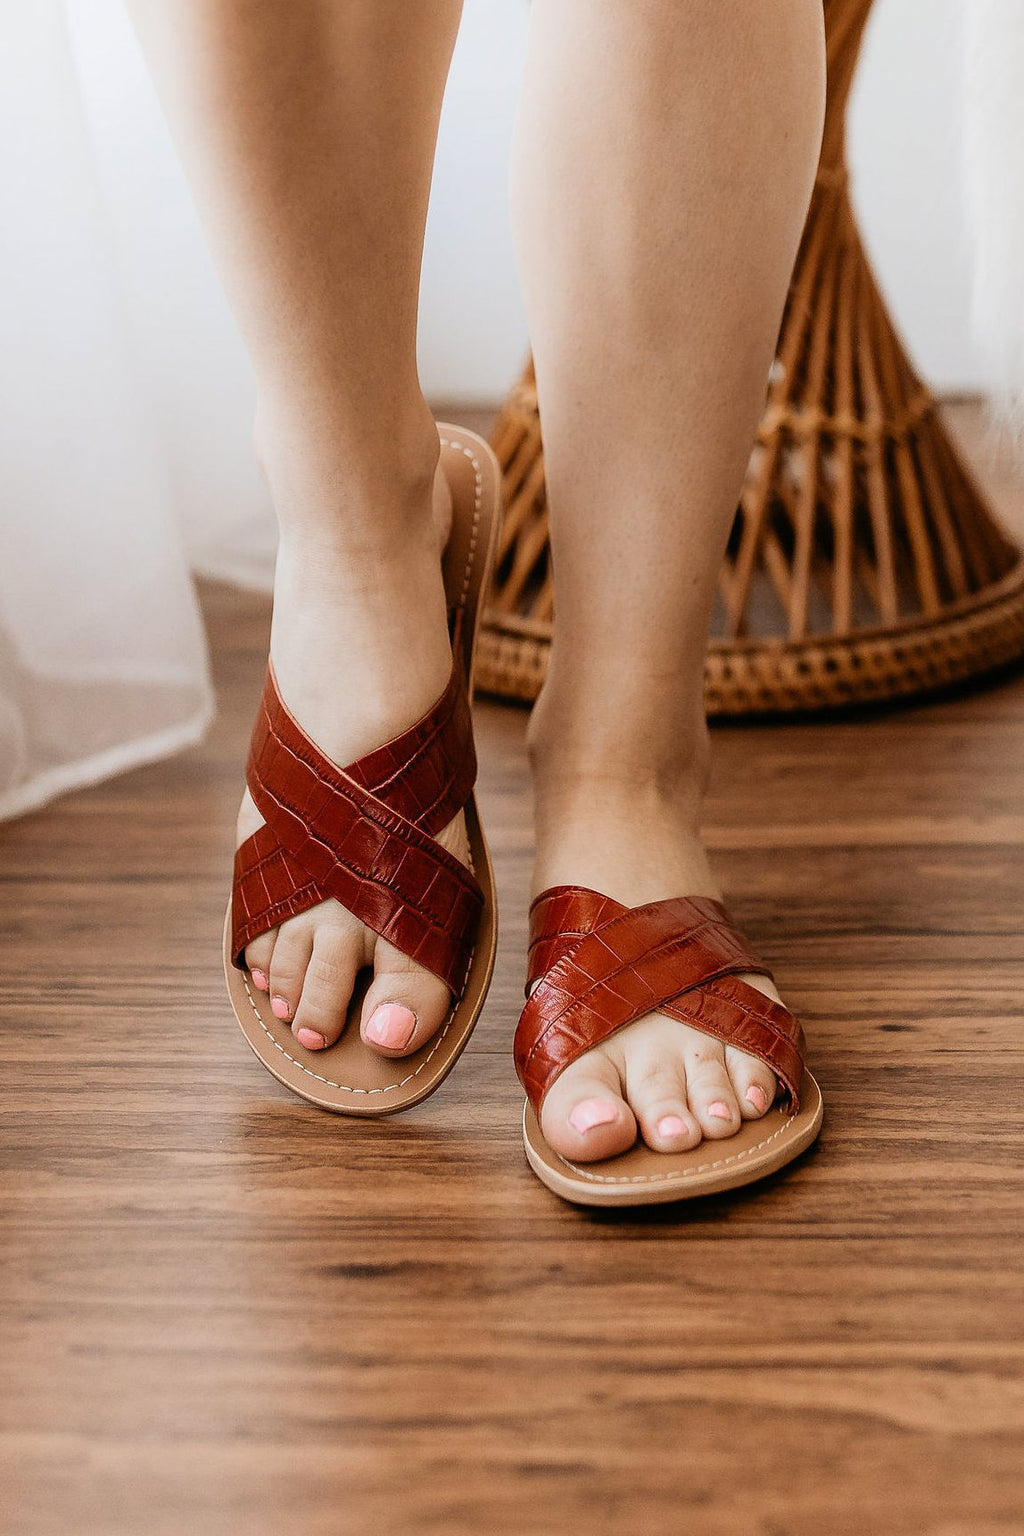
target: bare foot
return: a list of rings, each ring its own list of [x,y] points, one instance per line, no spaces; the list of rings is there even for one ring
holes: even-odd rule
[[[743,1121],[764,1116],[778,1091],[774,1073],[757,1059],[663,1014],[652,1013],[621,1029],[560,1072],[541,1105],[541,1128],[553,1149],[576,1162],[604,1159],[627,1150],[639,1136],[653,1150],[671,1152],[693,1148],[703,1138],[718,1140],[735,1135]],[[533,891],[564,883],[591,887],[631,907],[674,896],[704,895],[723,900],[700,841],[697,815],[706,777],[706,755],[701,750],[699,767],[671,789],[619,779],[613,774],[573,771],[563,762],[557,772],[535,765],[538,841]],[[782,1001],[768,977],[744,972],[741,978],[771,998]]]
[[[342,767],[416,723],[445,690],[452,666],[439,557],[450,525],[452,503],[440,468],[432,485],[403,510],[400,537],[394,534],[395,518],[380,518],[380,528],[354,542],[293,532],[282,538],[276,569],[271,652],[283,702],[323,752]],[[358,971],[367,966],[375,972],[362,1005],[360,1031],[365,1043],[386,1056],[404,1056],[420,1048],[446,1019],[451,1000],[446,984],[376,934],[331,898],[252,940],[244,955],[255,986],[269,994],[274,1015],[289,1024],[298,1042],[310,1051],[329,1048],[343,1031]],[[462,862],[469,862],[464,819],[461,812],[436,839]],[[247,789],[238,815],[237,838],[240,844],[263,823]]]

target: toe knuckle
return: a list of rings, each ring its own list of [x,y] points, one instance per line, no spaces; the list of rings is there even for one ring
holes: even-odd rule
[[[351,914],[339,907],[335,912],[325,908],[317,925],[317,942],[348,947],[361,926]]]
[[[703,1091],[717,1090],[723,1085],[724,1071],[721,1064],[711,1060],[698,1060],[687,1063],[687,1082],[691,1088],[695,1087]]]
[[[328,947],[315,952],[310,960],[306,975],[306,986],[318,991],[328,992],[336,989],[347,980],[350,973],[343,953]]]
[[[665,1097],[671,1096],[677,1092],[677,1072],[673,1062],[662,1059],[656,1059],[642,1064],[637,1079],[637,1087],[647,1095],[659,1094]]]
[[[304,990],[294,1020],[295,1027],[311,1027],[323,1033],[332,1033],[342,1010],[337,1001],[330,993]]]

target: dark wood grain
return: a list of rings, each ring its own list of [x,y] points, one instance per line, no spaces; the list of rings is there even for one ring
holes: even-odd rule
[[[510,1043],[520,993],[531,833],[519,710],[480,704],[481,807],[496,855],[502,905],[500,962],[486,1013],[457,1071],[427,1104],[377,1124],[333,1118],[286,1094],[251,1057],[229,1011],[220,974],[220,932],[243,750],[260,683],[269,612],[262,598],[204,588],[221,708],[201,748],[79,794],[1,828],[4,1082],[1,1444],[4,1532],[293,1536],[676,1531],[712,1536],[1009,1536],[1024,1529],[1022,1326],[1024,1035],[1024,674],[1008,675],[985,689],[836,722],[716,728],[707,836],[729,900],[804,1021],[827,1108],[822,1139],[799,1164],[753,1189],[651,1213],[580,1213],[548,1194],[524,1165]]]

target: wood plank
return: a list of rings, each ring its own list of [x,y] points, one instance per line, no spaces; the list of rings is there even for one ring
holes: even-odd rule
[[[327,1117],[275,1085],[246,1049],[224,997],[218,948],[244,742],[258,693],[269,614],[263,598],[205,587],[220,711],[203,746],[0,827],[5,1109],[2,1137],[0,1516],[4,1532],[228,1536],[588,1531],[588,1536],[653,1529],[767,1536],[1009,1536],[1022,1530],[1024,1081],[1024,673],[933,701],[827,722],[716,728],[707,836],[728,897],[803,1018],[827,1107],[822,1139],[800,1164],[744,1192],[646,1212],[577,1212],[543,1190],[523,1162],[509,1042],[520,998],[531,836],[521,710],[484,702],[478,707],[482,810],[496,854],[503,917],[498,971],[485,1015],[459,1068],[431,1101],[399,1119],[365,1123]]]

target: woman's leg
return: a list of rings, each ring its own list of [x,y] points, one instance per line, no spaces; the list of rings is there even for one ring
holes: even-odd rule
[[[531,724],[538,844],[535,888],[566,882],[593,886],[631,905],[678,895],[721,895],[699,841],[699,812],[709,764],[701,681],[715,584],[764,397],[783,305],[816,169],[825,100],[822,0],[533,0],[526,83],[516,132],[512,188],[514,223],[537,373],[552,529],[556,622],[549,674]],[[664,1016],[652,1015],[623,1030],[562,1073],[545,1100],[541,1122],[549,1142],[571,1158],[607,1157],[641,1135],[655,1149],[673,1150],[736,1133],[742,1118],[764,1114],[775,1092],[773,1074],[755,1060]],[[777,997],[765,977],[750,982]]]
[[[416,721],[443,691],[452,669],[439,558],[439,516],[431,515],[439,441],[417,379],[415,342],[421,250],[439,112],[462,0],[130,0],[131,9],[181,150],[225,285],[258,376],[257,445],[281,525],[271,649],[283,698],[312,738],[337,762],[349,762]],[[267,980],[275,1011],[311,1049],[338,1038],[357,971],[365,962],[377,970],[363,1013],[364,1036],[377,1003],[398,1003],[378,1017],[376,1045],[388,1054],[406,1054],[433,1033],[448,1010],[446,987],[329,900],[250,944],[246,959]],[[260,818],[247,794],[239,818],[240,841],[259,825]],[[462,816],[439,839],[465,859]]]

